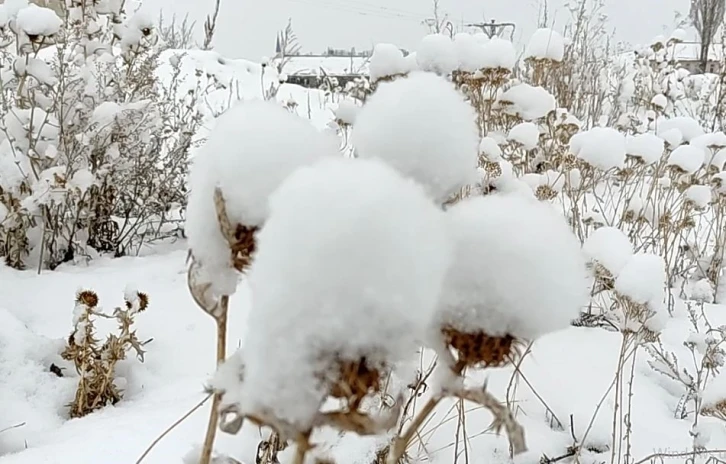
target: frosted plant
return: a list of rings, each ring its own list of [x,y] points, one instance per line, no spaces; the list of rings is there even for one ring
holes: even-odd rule
[[[299,169],[284,181],[270,199],[270,215],[258,236],[258,249],[249,277],[254,307],[248,322],[249,332],[240,354],[226,362],[212,386],[222,393],[223,430],[237,431],[243,418],[272,427],[285,438],[298,441],[298,455],[306,453],[310,433],[315,427],[330,425],[363,434],[380,432],[395,424],[370,418],[358,409],[366,395],[380,391],[385,374],[399,361],[405,360],[422,341],[436,306],[451,250],[442,212],[432,204],[421,187],[379,160],[330,159]],[[323,413],[319,410],[327,397],[342,399],[343,410]]]

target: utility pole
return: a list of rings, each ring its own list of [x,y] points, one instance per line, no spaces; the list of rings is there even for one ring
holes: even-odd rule
[[[513,23],[496,23],[493,18],[489,23],[479,23],[467,24],[468,27],[477,27],[481,29],[490,39],[495,36],[499,37],[506,27],[511,27],[510,37],[510,41],[513,40],[513,36],[517,26]]]

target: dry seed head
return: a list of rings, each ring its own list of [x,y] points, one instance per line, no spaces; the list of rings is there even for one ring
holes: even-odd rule
[[[557,192],[548,185],[541,185],[536,188],[535,193],[536,198],[541,201],[546,201],[551,200],[557,197]]]
[[[94,308],[98,305],[99,299],[96,293],[90,290],[84,290],[79,292],[76,299],[77,302],[86,306],[89,308]]]
[[[356,361],[336,360],[336,365],[335,380],[329,389],[329,393],[332,397],[346,400],[350,411],[357,410],[364,398],[370,394],[381,392],[382,385],[381,382],[382,378],[381,371],[378,367],[371,366],[365,356]]]
[[[445,344],[456,352],[458,363],[468,367],[496,367],[504,365],[515,359],[520,355],[522,343],[509,335],[498,337],[492,337],[481,331],[474,333],[465,333],[446,325],[442,330]]]

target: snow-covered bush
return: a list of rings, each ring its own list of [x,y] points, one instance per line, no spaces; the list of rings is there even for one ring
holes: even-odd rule
[[[185,177],[188,151],[201,120],[195,106],[194,92],[184,102],[161,86],[155,74],[159,55],[158,38],[152,22],[138,13],[128,17],[120,2],[107,2],[96,6],[74,1],[66,3],[63,20],[50,9],[27,4],[11,11],[4,4],[10,25],[2,29],[3,41],[13,46],[3,49],[2,104],[4,112],[0,145],[0,198],[5,213],[0,228],[0,253],[11,266],[20,267],[30,265],[53,268],[61,263],[104,252],[120,255],[134,253],[146,242],[178,233],[185,200]]]

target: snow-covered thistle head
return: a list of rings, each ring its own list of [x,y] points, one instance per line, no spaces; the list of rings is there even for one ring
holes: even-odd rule
[[[249,275],[253,309],[248,322],[248,335],[243,347],[244,379],[240,385],[218,385],[225,393],[224,401],[244,416],[271,416],[301,433],[313,427],[323,401],[327,396],[341,397],[353,412],[365,395],[378,389],[379,370],[411,355],[421,341],[434,313],[444,276],[450,261],[450,245],[442,211],[432,204],[421,187],[378,160],[341,159],[322,161],[294,172],[271,197],[269,219],[258,235],[258,251]]]
[[[336,143],[319,132],[308,122],[272,102],[252,101],[240,103],[219,117],[206,144],[195,159],[190,174],[191,193],[188,207],[186,229],[191,252],[198,267],[197,283],[210,284],[212,293],[229,295],[235,291],[238,271],[242,271],[249,263],[249,255],[254,249],[253,232],[262,225],[268,216],[268,197],[291,172],[322,157],[337,155]]]
[[[382,84],[368,100],[357,116],[353,131],[353,141],[359,157],[364,159],[377,158],[384,160],[404,175],[421,183],[436,202],[443,203],[465,186],[476,181],[479,139],[475,112],[450,82],[432,73],[414,72],[406,78]]]
[[[460,364],[468,366],[477,364],[496,365],[509,360],[512,340],[532,339],[547,333],[565,328],[578,316],[580,308],[587,302],[587,283],[585,262],[579,244],[562,217],[548,205],[520,195],[495,194],[465,200],[452,207],[447,213],[455,243],[454,260],[446,278],[440,302],[436,328],[443,331],[444,341],[457,352]]]

